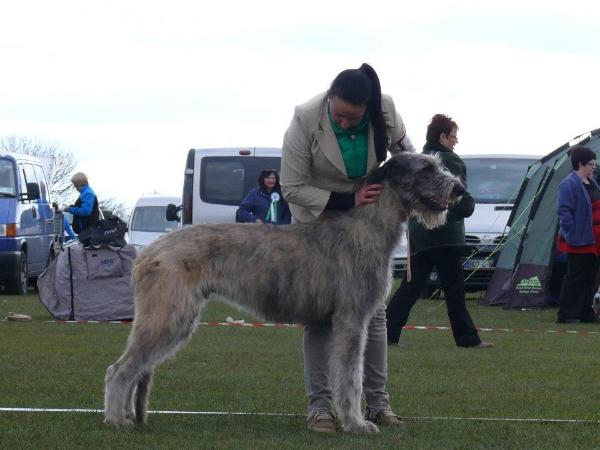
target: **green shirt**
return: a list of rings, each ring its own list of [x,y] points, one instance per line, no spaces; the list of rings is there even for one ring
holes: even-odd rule
[[[345,130],[339,127],[332,119],[331,114],[328,107],[328,112],[331,125],[337,140],[345,165],[348,178],[353,179],[361,177],[366,174],[368,149],[368,127],[369,119],[367,113],[360,123],[354,127]]]

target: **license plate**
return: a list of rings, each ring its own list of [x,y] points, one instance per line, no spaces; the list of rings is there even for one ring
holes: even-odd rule
[[[469,259],[464,262],[464,269],[468,270],[483,269],[491,268],[492,267],[491,260],[489,259]]]

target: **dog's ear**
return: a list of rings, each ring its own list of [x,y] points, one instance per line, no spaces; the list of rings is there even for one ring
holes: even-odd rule
[[[373,171],[369,176],[367,181],[369,184],[376,183],[382,183],[386,180],[395,185],[400,184],[402,178],[408,171],[409,167],[409,163],[406,159],[405,155],[399,154],[392,157],[381,166]]]

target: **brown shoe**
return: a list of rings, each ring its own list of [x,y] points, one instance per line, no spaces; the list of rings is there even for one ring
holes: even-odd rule
[[[309,416],[307,420],[308,424],[308,429],[315,432],[329,433],[333,433],[336,431],[335,422],[334,416],[329,412],[315,412]]]
[[[403,419],[398,416],[392,411],[388,409],[389,410],[382,410],[373,415],[369,415],[365,418],[377,425],[388,426],[405,427],[406,423]]]

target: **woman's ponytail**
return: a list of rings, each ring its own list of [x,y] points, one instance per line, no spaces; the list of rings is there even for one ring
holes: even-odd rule
[[[387,143],[388,139],[387,132],[387,126],[381,104],[382,100],[380,82],[377,73],[370,65],[363,63],[359,69],[369,78],[372,87],[370,99],[367,103],[367,109],[369,113],[374,132],[374,142],[377,159],[380,162],[385,161],[387,154]]]

